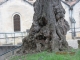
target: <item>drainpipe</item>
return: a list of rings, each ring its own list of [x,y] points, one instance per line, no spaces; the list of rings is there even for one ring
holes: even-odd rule
[[[69,13],[71,24],[72,37],[73,40],[76,35],[75,28],[75,24],[76,22],[72,15],[73,13],[73,8],[75,5],[76,4],[80,1],[80,0],[78,0],[76,3],[71,6],[65,2],[63,1],[61,1],[69,7]]]
[[[76,35],[75,29],[75,25],[76,21],[74,19],[72,15],[73,15],[73,7],[69,7],[69,14],[71,23],[71,27],[72,35],[72,39],[74,39]]]

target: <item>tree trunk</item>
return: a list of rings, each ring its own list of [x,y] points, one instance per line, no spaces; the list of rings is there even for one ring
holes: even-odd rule
[[[34,4],[34,8],[35,14],[34,12],[32,27],[30,28],[29,35],[23,39],[23,42],[21,50],[19,52],[27,53],[38,52],[45,50],[56,51],[63,51],[68,49],[68,44],[66,40],[66,34],[69,29],[69,27],[68,23],[64,18],[65,11],[62,6],[60,0],[37,0]]]

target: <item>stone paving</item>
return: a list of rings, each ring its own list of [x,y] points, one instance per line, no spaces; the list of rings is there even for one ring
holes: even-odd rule
[[[15,48],[19,46],[0,46],[0,55],[1,55],[3,56],[0,56],[0,60],[7,60],[5,59],[11,56],[14,55],[14,54],[16,50],[14,52],[9,50],[13,50],[11,49]],[[7,54],[2,55],[4,53],[5,53]],[[7,51],[8,53],[6,53]],[[8,52],[9,51],[11,52]]]
[[[67,41],[69,45],[70,46],[74,48],[75,49],[79,48],[78,47],[78,42],[77,41],[79,40],[67,40]]]
[[[15,46],[0,46],[0,54],[1,54],[5,52],[10,50],[11,49],[17,47]],[[75,49],[79,48],[78,47],[78,42],[77,41],[79,40],[67,40],[67,41],[69,45],[70,46],[74,48]],[[0,56],[0,60],[3,60],[7,57],[12,55],[12,52],[11,52],[9,53],[8,53],[2,56]]]

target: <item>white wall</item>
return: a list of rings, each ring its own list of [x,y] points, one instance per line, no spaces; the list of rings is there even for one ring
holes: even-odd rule
[[[76,22],[76,25],[75,23],[76,28],[80,28],[80,14],[79,16],[80,12],[80,2],[78,2],[74,7],[73,12],[73,16]],[[76,29],[76,31],[80,31],[80,29]]]
[[[68,22],[70,25],[69,14],[69,7],[62,2],[61,2],[64,9],[65,9],[66,13],[65,14],[65,18]]]
[[[0,22],[2,26],[0,26],[0,32],[14,32],[13,18],[13,17],[15,14],[19,14],[21,19],[20,20],[21,24],[20,22],[21,26],[21,31],[26,31],[27,28],[28,30],[31,26],[33,18],[34,10],[33,11],[33,6],[32,6],[26,2],[25,2],[21,0],[10,0],[8,1],[2,5],[0,7],[0,19],[1,21]]]
[[[74,30],[77,32],[79,33],[76,33],[76,37],[80,37],[80,33],[77,31],[80,31],[80,2],[78,2],[78,3],[74,5],[73,10],[73,14],[72,15],[76,22],[75,27],[75,28],[79,28]],[[71,25],[69,17],[69,8],[66,4],[62,3],[63,6],[66,12],[65,17],[65,18],[68,22],[71,27]],[[67,33],[67,38],[70,39],[71,38],[71,34],[70,31],[71,33],[70,29]]]
[[[66,21],[68,22],[71,27],[71,23],[69,18],[70,14],[69,16],[70,11],[69,13],[69,7],[65,4],[62,2],[61,2],[63,7],[65,10],[66,11],[65,16]],[[71,33],[70,34],[71,30],[70,29],[67,33],[66,38],[66,40],[68,40],[72,38]]]
[[[66,21],[69,23],[69,24],[71,28],[71,24],[69,16],[70,16],[69,7],[65,4],[62,2],[61,2],[63,7],[65,10],[66,11],[65,16]],[[71,31],[70,29],[67,33],[71,32]]]

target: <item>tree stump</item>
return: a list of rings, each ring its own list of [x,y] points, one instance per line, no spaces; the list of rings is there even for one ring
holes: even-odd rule
[[[36,2],[34,4],[34,10],[35,12],[33,18],[33,22],[29,32],[29,35],[24,38],[23,41],[22,47],[19,51],[19,52],[26,53],[31,53],[38,52],[46,50],[55,51],[61,51],[68,50],[68,44],[66,40],[66,34],[69,29],[70,29],[69,26],[68,22],[64,19],[65,10],[63,8],[61,4],[61,1],[59,0],[36,0]]]

